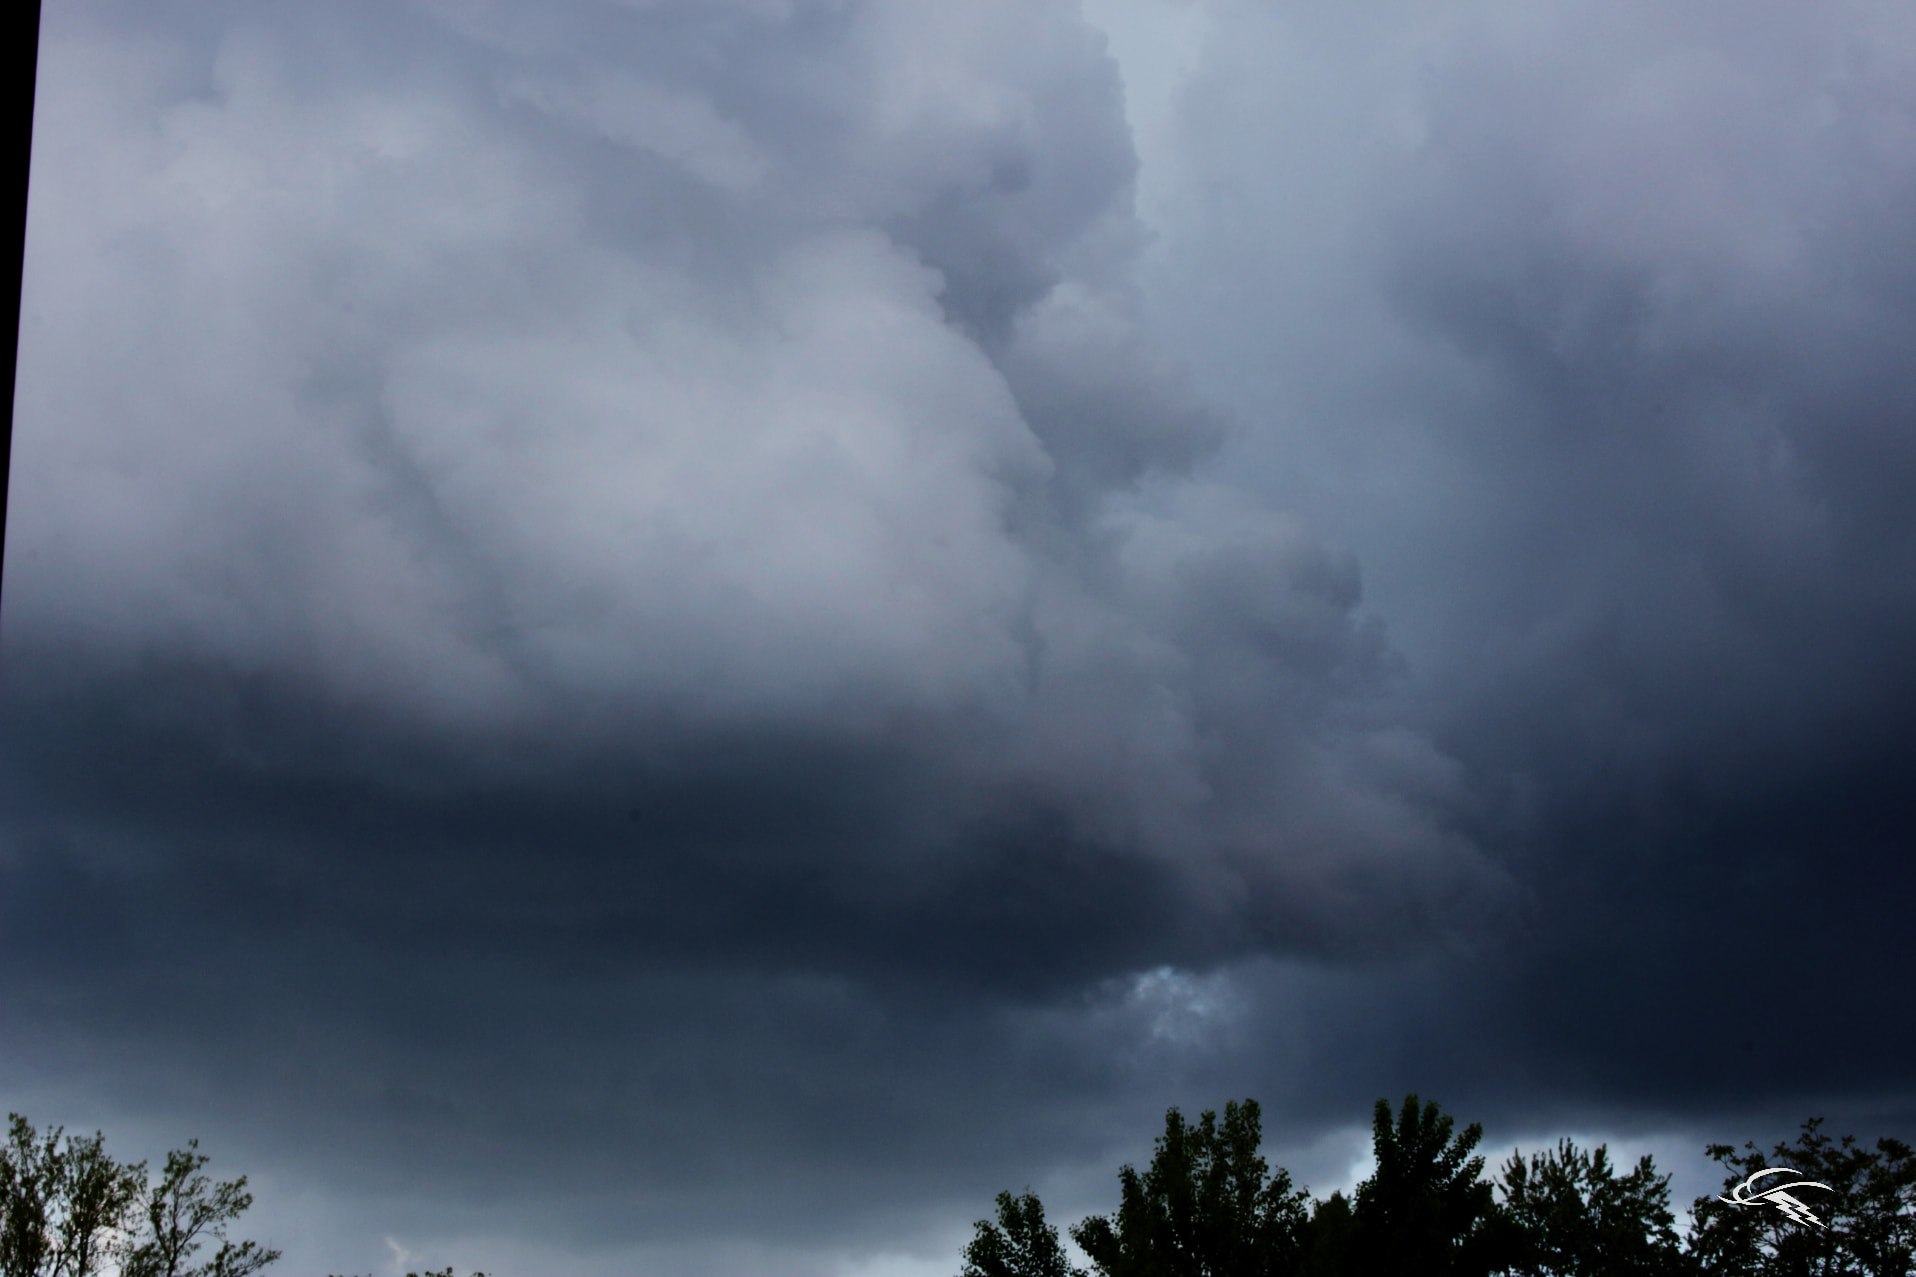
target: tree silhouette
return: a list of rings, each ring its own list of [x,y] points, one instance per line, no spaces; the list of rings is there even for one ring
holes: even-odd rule
[[[1655,1277],[1686,1272],[1692,1267],[1681,1246],[1670,1207],[1668,1175],[1659,1177],[1648,1155],[1627,1176],[1617,1176],[1604,1145],[1586,1153],[1566,1138],[1554,1149],[1527,1159],[1517,1154],[1504,1166],[1499,1184],[1510,1238],[1509,1271],[1516,1277],[1569,1277],[1573,1274],[1602,1273],[1625,1277]]]
[[[105,1155],[102,1135],[67,1138],[62,1148],[59,1127],[40,1138],[23,1116],[11,1113],[8,1143],[0,1152],[0,1275],[7,1277],[91,1277],[121,1254],[121,1236],[144,1186],[144,1164],[121,1166]]]
[[[1373,1143],[1377,1166],[1372,1176],[1357,1188],[1350,1272],[1356,1277],[1391,1277],[1412,1272],[1439,1277],[1484,1277],[1504,1266],[1507,1245],[1490,1185],[1481,1179],[1485,1159],[1470,1155],[1481,1139],[1481,1127],[1474,1123],[1452,1139],[1453,1121],[1433,1102],[1420,1105],[1415,1094],[1407,1097],[1394,1124],[1388,1103],[1379,1099],[1373,1114]]]
[[[1708,1146],[1707,1153],[1728,1170],[1723,1196],[1728,1196],[1751,1175],[1771,1167],[1788,1167],[1797,1174],[1771,1178],[1773,1184],[1800,1179],[1828,1184],[1829,1191],[1805,1189],[1794,1193],[1821,1223],[1796,1222],[1767,1204],[1738,1207],[1709,1196],[1696,1201],[1689,1247],[1712,1277],[1821,1277],[1825,1274],[1857,1274],[1863,1277],[1909,1277],[1916,1257],[1916,1157],[1907,1143],[1881,1138],[1873,1150],[1860,1147],[1852,1135],[1833,1140],[1821,1131],[1822,1118],[1808,1119],[1794,1143],[1778,1143],[1767,1158],[1750,1142],[1740,1151],[1722,1143]]]
[[[1299,1274],[1303,1277],[1342,1277],[1351,1269],[1356,1223],[1350,1200],[1340,1192],[1333,1192],[1329,1198],[1316,1204],[1312,1217],[1304,1232]]]
[[[1486,1182],[1477,1123],[1456,1132],[1452,1118],[1412,1094],[1396,1114],[1380,1099],[1372,1112],[1376,1169],[1350,1199],[1338,1192],[1317,1203],[1259,1155],[1260,1113],[1254,1101],[1227,1103],[1222,1120],[1208,1110],[1194,1126],[1172,1107],[1148,1170],[1120,1169],[1120,1203],[1111,1215],[1091,1215],[1069,1231],[1102,1277],[1670,1277],[1916,1277],[1916,1151],[1891,1138],[1862,1149],[1851,1136],[1833,1141],[1812,1118],[1794,1143],[1777,1145],[1772,1156],[1715,1144],[1705,1150],[1730,1171],[1726,1194],[1759,1170],[1784,1166],[1832,1191],[1804,1195],[1825,1226],[1792,1220],[1770,1205],[1736,1206],[1708,1197],[1696,1202],[1690,1234],[1680,1242],[1670,1204],[1669,1181],[1647,1156],[1621,1174],[1604,1146],[1584,1151],[1568,1139],[1530,1158],[1516,1151],[1495,1182]],[[999,1194],[997,1226],[981,1220],[962,1277],[1088,1277],[1072,1270],[1034,1195]]]
[[[1071,1231],[1102,1277],[1275,1277],[1295,1271],[1307,1217],[1308,1194],[1293,1189],[1287,1171],[1271,1173],[1259,1150],[1261,1139],[1260,1109],[1254,1100],[1227,1103],[1221,1123],[1216,1112],[1205,1111],[1193,1128],[1176,1108],[1170,1108],[1149,1169],[1141,1176],[1129,1165],[1120,1171],[1121,1202],[1114,1217],[1092,1216]]]
[[[9,1142],[0,1155],[0,1193],[4,1193],[4,1215],[0,1217],[0,1277],[34,1277],[43,1272],[49,1260],[49,1223],[56,1206],[61,1174],[57,1130],[47,1135],[43,1144],[36,1141],[35,1132],[19,1114],[10,1116]]]
[[[122,1277],[248,1277],[277,1260],[281,1253],[249,1240],[235,1243],[226,1238],[226,1225],[251,1206],[252,1196],[245,1191],[246,1177],[215,1185],[199,1172],[210,1159],[198,1151],[198,1140],[190,1140],[187,1149],[169,1153],[160,1181],[147,1192],[144,1215],[145,1235],[128,1253]],[[188,1262],[209,1239],[221,1243],[210,1261],[191,1267]]]
[[[997,1224],[982,1219],[976,1223],[977,1234],[966,1249],[961,1277],[1082,1277],[1082,1272],[1070,1265],[1056,1228],[1046,1222],[1040,1200],[1028,1189],[1018,1198],[1007,1191],[997,1194]]]

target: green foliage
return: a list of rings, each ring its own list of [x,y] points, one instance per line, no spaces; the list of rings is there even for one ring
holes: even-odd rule
[[[0,1152],[0,1274],[4,1277],[90,1277],[121,1256],[120,1233],[126,1226],[144,1183],[144,1164],[121,1166],[105,1155],[102,1135],[67,1138],[62,1148],[58,1127],[41,1139],[22,1115],[11,1113],[8,1144]]]
[[[1798,1173],[1784,1178],[1826,1183],[1832,1191],[1805,1189],[1793,1193],[1822,1221],[1822,1227],[1794,1223],[1769,1207],[1739,1207],[1708,1196],[1695,1202],[1690,1248],[1712,1277],[1820,1277],[1824,1274],[1857,1274],[1863,1277],[1907,1277],[1916,1267],[1916,1157],[1908,1145],[1893,1139],[1879,1139],[1873,1150],[1860,1146],[1852,1135],[1833,1140],[1821,1131],[1821,1118],[1811,1118],[1793,1143],[1778,1143],[1767,1158],[1750,1142],[1740,1152],[1728,1145],[1709,1145],[1706,1152],[1728,1171],[1722,1195],[1728,1196],[1752,1174],[1771,1167],[1787,1167]]]
[[[69,1137],[64,1158],[64,1212],[54,1227],[55,1277],[88,1277],[120,1254],[115,1234],[139,1199],[145,1176],[144,1162],[123,1167],[105,1154],[103,1136],[98,1132],[88,1139]]]
[[[1507,1247],[1490,1185],[1481,1180],[1485,1159],[1471,1154],[1483,1135],[1480,1125],[1474,1123],[1453,1138],[1453,1122],[1434,1102],[1421,1104],[1410,1094],[1393,1124],[1389,1104],[1379,1099],[1373,1113],[1373,1146],[1377,1164],[1373,1175],[1356,1189],[1351,1273],[1358,1277],[1393,1277],[1406,1271],[1438,1277],[1481,1277],[1502,1268]]]
[[[1028,1190],[1018,1198],[1007,1191],[997,1194],[997,1224],[982,1219],[976,1223],[977,1234],[966,1249],[961,1277],[1082,1277],[1082,1271],[1071,1266],[1055,1226],[1047,1224],[1040,1200]]]
[[[1457,1132],[1451,1118],[1411,1094],[1396,1114],[1380,1099],[1372,1113],[1376,1169],[1350,1199],[1339,1193],[1315,1202],[1259,1156],[1259,1110],[1252,1100],[1227,1105],[1222,1122],[1208,1111],[1194,1127],[1172,1108],[1148,1170],[1122,1167],[1117,1211],[1089,1217],[1069,1231],[1103,1277],[1688,1277],[1916,1277],[1916,1150],[1891,1138],[1864,1149],[1849,1135],[1833,1141],[1812,1118],[1794,1143],[1776,1145],[1772,1155],[1713,1144],[1706,1151],[1729,1170],[1725,1195],[1758,1170],[1785,1166],[1833,1191],[1802,1190],[1803,1199],[1827,1227],[1792,1220],[1768,1205],[1734,1206],[1712,1197],[1697,1201],[1689,1237],[1678,1239],[1667,1177],[1646,1156],[1621,1173],[1603,1146],[1587,1152],[1568,1140],[1531,1158],[1515,1153],[1495,1183],[1485,1181],[1478,1124]],[[999,1227],[981,1222],[963,1277],[1073,1277],[1033,1196],[999,1195]]]
[[[145,1214],[146,1236],[129,1254],[122,1277],[249,1277],[279,1258],[279,1252],[248,1241],[233,1243],[226,1238],[226,1225],[250,1207],[253,1199],[245,1190],[246,1177],[217,1185],[198,1173],[209,1161],[192,1139],[186,1149],[169,1153],[161,1180],[148,1191]],[[209,1239],[221,1243],[210,1261],[191,1267],[188,1262]]]
[[[1316,1204],[1310,1221],[1304,1232],[1299,1272],[1302,1277],[1339,1277],[1350,1270],[1356,1227],[1354,1213],[1348,1199],[1341,1192],[1334,1192],[1329,1198]]]
[[[48,1135],[43,1144],[36,1143],[34,1131],[19,1114],[10,1117],[9,1141],[0,1159],[0,1192],[4,1192],[4,1216],[0,1218],[0,1274],[4,1277],[32,1277],[45,1271],[49,1253],[48,1235],[49,1215],[54,1208],[48,1199],[57,1197],[60,1176],[58,1130]]]
[[[1271,1173],[1260,1153],[1260,1112],[1255,1100],[1227,1103],[1222,1121],[1208,1110],[1193,1128],[1176,1108],[1170,1109],[1150,1167],[1142,1176],[1128,1165],[1120,1171],[1121,1202],[1114,1217],[1090,1217],[1071,1231],[1102,1277],[1274,1277],[1294,1271],[1307,1217],[1307,1193],[1293,1190],[1287,1171]]]
[[[1657,1177],[1651,1158],[1645,1156],[1628,1175],[1617,1177],[1604,1145],[1588,1153],[1565,1139],[1557,1147],[1526,1160],[1518,1153],[1504,1166],[1499,1184],[1511,1250],[1509,1272],[1516,1277],[1571,1277],[1575,1274],[1600,1273],[1631,1277],[1683,1273],[1688,1264],[1674,1226],[1667,1176]]]
[[[252,1205],[243,1178],[216,1186],[197,1173],[208,1161],[192,1141],[186,1150],[170,1154],[159,1182],[149,1188],[145,1163],[121,1165],[105,1154],[103,1136],[69,1137],[62,1148],[59,1129],[39,1138],[23,1116],[12,1114],[9,1141],[0,1154],[0,1277],[94,1277],[113,1264],[121,1277],[250,1277],[276,1260],[280,1254],[250,1241],[235,1243],[226,1239],[226,1225]],[[188,1262],[209,1239],[221,1243],[209,1261],[193,1266]]]

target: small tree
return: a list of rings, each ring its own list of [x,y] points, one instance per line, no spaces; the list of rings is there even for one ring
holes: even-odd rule
[[[197,1151],[198,1140],[190,1140],[187,1149],[169,1153],[161,1180],[146,1195],[143,1237],[128,1255],[122,1277],[249,1277],[280,1258],[280,1251],[263,1248],[251,1240],[235,1244],[226,1238],[226,1226],[252,1205],[252,1196],[245,1191],[246,1177],[215,1185],[199,1172],[210,1159]],[[187,1263],[208,1240],[217,1240],[220,1246],[210,1261],[194,1267]]]
[[[1056,1228],[1046,1222],[1041,1202],[1028,1188],[1022,1196],[1016,1198],[1008,1191],[1000,1192],[996,1198],[997,1224],[982,1219],[976,1222],[976,1235],[966,1249],[960,1277],[1084,1277],[1082,1271],[1071,1266]]]
[[[1309,1223],[1303,1232],[1300,1273],[1304,1277],[1344,1277],[1351,1269],[1355,1220],[1349,1200],[1340,1192],[1333,1192],[1329,1198],[1316,1203]]]

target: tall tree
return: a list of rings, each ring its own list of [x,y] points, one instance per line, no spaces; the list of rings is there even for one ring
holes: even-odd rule
[[[1082,1271],[1071,1266],[1056,1227],[1047,1223],[1040,1200],[1028,1188],[1022,1196],[1015,1197],[1007,1190],[996,1197],[997,1221],[977,1220],[975,1237],[965,1250],[961,1277],[1083,1277]]]
[[[1504,1165],[1498,1185],[1511,1234],[1510,1271],[1515,1277],[1573,1277],[1599,1273],[1621,1277],[1675,1277],[1688,1271],[1691,1263],[1682,1248],[1670,1207],[1669,1176],[1657,1176],[1652,1159],[1645,1156],[1628,1175],[1618,1176],[1604,1145],[1586,1152],[1566,1138],[1554,1149],[1526,1159],[1519,1153]]]
[[[1121,1201],[1114,1216],[1092,1216],[1071,1231],[1102,1277],[1277,1277],[1295,1272],[1306,1222],[1308,1194],[1294,1189],[1287,1171],[1272,1172],[1259,1152],[1261,1133],[1260,1110],[1254,1100],[1227,1103],[1221,1122],[1216,1112],[1206,1111],[1192,1127],[1175,1107],[1169,1110],[1149,1168],[1142,1176],[1130,1165],[1120,1171]]]
[[[1796,1173],[1767,1179],[1772,1187],[1800,1179],[1829,1185],[1828,1191],[1807,1188],[1791,1192],[1814,1215],[1816,1222],[1797,1220],[1765,1203],[1740,1207],[1709,1196],[1695,1202],[1689,1248],[1712,1277],[1822,1277],[1826,1274],[1857,1274],[1861,1277],[1909,1277],[1916,1269],[1916,1156],[1909,1145],[1893,1139],[1879,1139],[1872,1150],[1861,1146],[1849,1134],[1836,1141],[1821,1131],[1822,1118],[1806,1120],[1795,1142],[1779,1142],[1767,1157],[1751,1142],[1740,1151],[1729,1145],[1709,1145],[1706,1152],[1728,1171],[1723,1196],[1733,1197],[1750,1176],[1768,1168],[1788,1168]],[[1758,1181],[1755,1192],[1762,1192],[1766,1181]]]
[[[246,1177],[215,1185],[199,1172],[209,1160],[193,1139],[186,1149],[169,1153],[161,1180],[148,1191],[145,1207],[145,1234],[128,1256],[122,1277],[249,1277],[278,1259],[281,1253],[249,1240],[235,1244],[226,1238],[226,1226],[251,1206],[253,1196],[245,1191]],[[220,1243],[211,1261],[192,1267],[188,1262],[209,1239]]]
[[[1481,1126],[1473,1123],[1453,1139],[1453,1122],[1434,1102],[1421,1104],[1414,1094],[1407,1097],[1394,1123],[1388,1102],[1380,1099],[1374,1108],[1373,1141],[1377,1166],[1372,1176],[1357,1188],[1351,1270],[1355,1277],[1392,1277],[1411,1272],[1438,1277],[1482,1277],[1505,1266],[1508,1243],[1490,1185],[1481,1178],[1485,1159],[1471,1154],[1481,1139]]]
[[[119,1255],[119,1242],[144,1185],[145,1164],[121,1166],[106,1155],[101,1134],[86,1138],[68,1136],[62,1148],[59,1128],[40,1138],[22,1115],[11,1114],[8,1143],[0,1152],[0,1277],[91,1277]]]

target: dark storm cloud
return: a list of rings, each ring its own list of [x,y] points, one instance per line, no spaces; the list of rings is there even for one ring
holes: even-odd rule
[[[1457,440],[1465,454],[1502,464],[1506,527],[1531,534],[1503,574],[1538,586],[1502,623],[1545,633],[1498,652],[1500,688],[1457,712],[1464,756],[1529,774],[1548,804],[1517,836],[1541,848],[1535,871],[1551,921],[1527,946],[1533,965],[1506,1014],[1560,1075],[1643,1100],[1760,1102],[1779,1093],[1908,1091],[1911,1037],[1883,1003],[1883,981],[1916,959],[1903,918],[1915,887],[1903,848],[1916,825],[1902,772],[1915,696],[1911,418],[1916,392],[1901,355],[1916,311],[1907,238],[1893,231],[1911,209],[1908,85],[1871,47],[1905,45],[1910,26],[1886,10],[1857,9],[1818,23],[1778,11],[1778,31],[1676,30],[1656,42],[1590,17],[1552,33],[1564,48],[1604,41],[1620,72],[1609,93],[1572,96],[1503,50],[1484,78],[1503,83],[1494,127],[1481,99],[1457,89],[1435,107],[1419,214],[1405,216],[1391,273],[1407,314],[1495,380],[1502,402]],[[1647,1071],[1604,1047],[1620,1024],[1634,1023],[1663,1059]]]
[[[1822,1109],[1916,1117],[1911,1033],[1891,990],[1916,961],[1907,915],[1916,887],[1906,850],[1916,825],[1905,774],[1916,704],[1916,455],[1908,345],[1916,303],[1908,225],[1916,195],[1907,10],[1863,3],[1820,10],[1488,5],[1431,15],[1401,6],[1368,26],[1319,8],[1219,7],[1209,60],[1183,99],[1181,181],[1224,169],[1267,176],[1202,206],[1173,192],[1156,294],[1184,312],[1186,350],[1242,413],[1262,406],[1272,429],[1246,437],[1232,459],[1358,546],[1377,608],[1403,636],[1435,737],[1485,803],[1463,826],[1523,884],[1527,918],[1433,987],[1373,992],[1368,1011],[1393,1025],[1397,1050],[1357,1049],[1339,1093],[1426,1087],[1519,1122],[1606,1113],[1614,1123],[1756,1113],[1789,1121]],[[1227,121],[1267,121],[1207,150]]]
[[[1211,5],[1207,52],[1178,99],[1177,153],[1134,156],[1116,69],[1070,6],[659,3],[72,10],[51,19],[40,96],[7,579],[0,955],[10,1084],[98,1120],[181,1124],[331,1204],[342,1236],[487,1237],[545,1272],[561,1248],[634,1246],[651,1269],[847,1271],[887,1247],[934,1250],[998,1188],[1053,1174],[1056,1215],[1094,1207],[1165,1106],[1256,1094],[1319,1188],[1340,1175],[1337,1127],[1413,1087],[1502,1132],[1626,1130],[1737,1140],[1815,1109],[1908,1121],[1910,1041],[1888,998],[1907,969],[1916,535],[1907,350],[1916,313],[1910,20],[1894,5],[1722,9]],[[1136,180],[1163,219],[1153,248],[1130,206]]]
[[[37,140],[6,612],[5,1011],[24,1042],[18,1086],[69,1078],[65,1102],[175,1115],[341,1194],[356,1182],[416,1227],[445,1231],[454,1198],[532,1242],[716,1246],[715,1237],[853,1250],[942,1227],[1016,1160],[1102,1156],[1111,1114],[1188,1061],[1228,1049],[1227,987],[1191,974],[1259,955],[1400,953],[1498,914],[1505,890],[1457,822],[1468,801],[1456,766],[1394,708],[1395,666],[1350,557],[1246,494],[1192,477],[1223,425],[1143,329],[1128,274],[1142,240],[1116,70],[1068,6],[740,4],[237,6],[174,23],[153,11],[77,10],[50,21]]]

